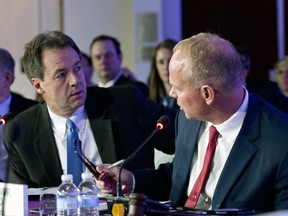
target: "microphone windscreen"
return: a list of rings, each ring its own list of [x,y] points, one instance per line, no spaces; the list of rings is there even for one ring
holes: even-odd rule
[[[1,117],[0,121],[0,125],[1,124],[5,125],[7,122],[15,117],[15,114],[11,112],[8,113]]]
[[[161,117],[160,117],[157,122],[156,127],[157,129],[161,130],[165,128],[169,125],[170,119],[170,117],[166,115],[165,115]]]

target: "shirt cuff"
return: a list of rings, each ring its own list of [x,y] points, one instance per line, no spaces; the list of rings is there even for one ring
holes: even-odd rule
[[[136,183],[134,175],[132,173],[133,180],[132,184],[132,188],[131,193],[133,193],[135,189],[135,185]]]

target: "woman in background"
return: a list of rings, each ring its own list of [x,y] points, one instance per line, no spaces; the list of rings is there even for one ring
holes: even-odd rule
[[[169,92],[171,88],[169,81],[169,64],[171,57],[173,53],[173,49],[177,42],[177,41],[170,39],[166,39],[157,45],[154,50],[152,55],[151,62],[151,66],[150,73],[148,79],[149,95],[150,99],[160,104],[162,104],[166,107],[173,108],[179,108],[175,99],[169,96]],[[155,154],[154,158],[155,168],[156,168],[162,163],[170,162],[174,159],[174,155],[169,155],[155,149]]]
[[[167,107],[174,108],[178,108],[177,104],[174,98],[170,97],[169,94],[171,87],[169,83],[169,65],[170,59],[172,55],[174,46],[176,45],[177,41],[170,39],[166,39],[157,45],[154,50],[152,55],[151,62],[151,67],[148,79],[149,95],[150,99]]]

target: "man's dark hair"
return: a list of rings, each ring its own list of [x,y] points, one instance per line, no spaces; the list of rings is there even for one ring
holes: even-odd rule
[[[248,69],[247,70],[249,73],[251,69],[251,58],[247,51],[243,49],[244,48],[238,46],[237,48],[237,46],[235,47],[240,57],[241,62],[242,64],[242,68]]]
[[[90,57],[90,55],[89,57],[86,53],[82,52],[81,52],[83,60],[84,59],[86,59],[90,67],[91,65],[92,67],[92,61]]]
[[[115,38],[111,36],[105,35],[100,35],[96,37],[92,40],[92,41],[90,45],[90,52],[91,54],[91,49],[94,43],[101,41],[109,40],[113,42],[116,52],[118,55],[122,55],[121,46],[120,42]]]
[[[42,81],[44,77],[44,68],[41,56],[45,49],[54,49],[52,48],[61,49],[66,47],[70,47],[75,50],[81,60],[82,54],[75,42],[67,35],[61,32],[57,31],[49,31],[45,33],[41,33],[34,37],[30,42],[25,45],[25,50],[23,58],[21,60],[21,65],[24,72],[31,82],[31,78],[35,77],[40,78]]]

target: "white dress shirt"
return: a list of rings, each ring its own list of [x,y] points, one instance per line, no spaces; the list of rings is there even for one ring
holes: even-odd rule
[[[100,81],[99,80],[98,86],[101,87],[106,88],[114,86],[115,82],[121,77],[122,73],[121,70],[114,79],[109,81],[110,82],[105,83],[105,84]]]
[[[81,143],[82,150],[86,157],[92,162],[96,165],[98,164],[102,164],[102,162],[96,143],[89,121],[87,114],[83,106],[82,105],[70,118],[74,123],[76,125],[79,138],[82,144]],[[66,174],[67,172],[67,154],[66,131],[66,118],[57,115],[51,111],[48,106],[48,111],[51,119],[53,131],[61,162],[63,173]],[[88,172],[89,171],[83,164],[83,171]]]
[[[248,105],[249,96],[247,90],[243,87],[245,90],[245,96],[243,102],[240,107],[229,119],[222,123],[218,125],[214,125],[219,133],[220,134],[218,138],[215,153],[212,161],[211,168],[212,166],[211,172],[207,180],[205,187],[202,191],[202,197],[210,199],[210,201],[213,196],[215,189],[224,166],[230,152],[241,128],[245,117]],[[189,197],[189,195],[194,185],[194,184],[200,173],[203,165],[206,151],[208,145],[209,135],[209,129],[212,124],[208,122],[204,123],[206,124],[202,124],[199,134],[199,139],[197,147],[194,153],[191,167],[190,178],[187,193]],[[198,204],[201,197],[200,196],[196,207],[198,207]],[[209,208],[211,208],[211,201],[209,203]]]

